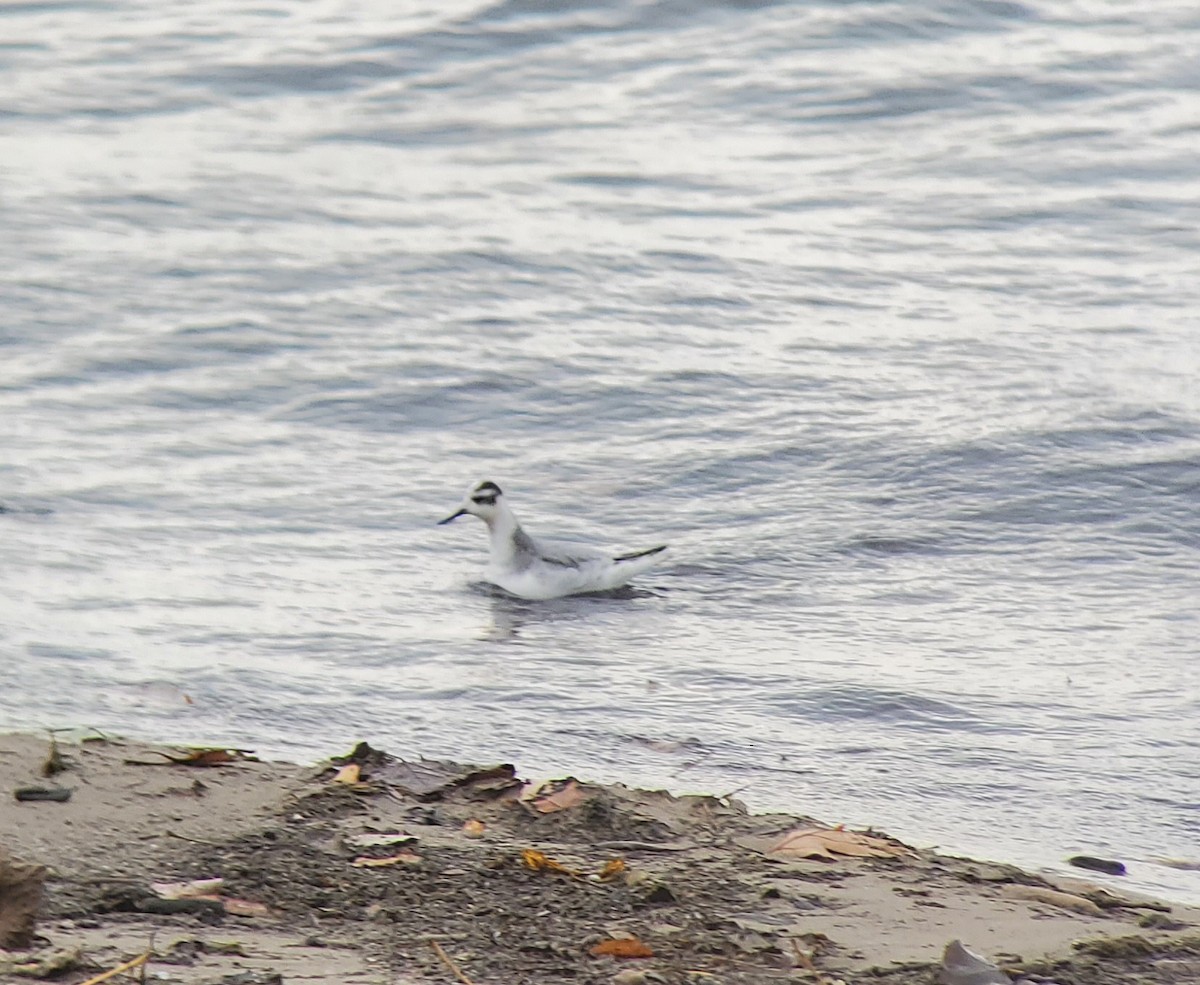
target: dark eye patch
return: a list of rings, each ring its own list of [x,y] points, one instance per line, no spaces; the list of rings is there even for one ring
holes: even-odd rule
[[[472,496],[472,500],[475,504],[482,505],[487,505],[491,506],[495,505],[496,499],[495,493],[490,495],[478,495]]]

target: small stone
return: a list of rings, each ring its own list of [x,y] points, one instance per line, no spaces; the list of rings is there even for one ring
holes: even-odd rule
[[[638,969],[627,969],[617,973],[612,976],[611,981],[614,985],[643,985],[647,980],[647,974],[644,970]]]

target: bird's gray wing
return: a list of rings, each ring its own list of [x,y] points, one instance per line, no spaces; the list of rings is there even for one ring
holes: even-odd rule
[[[531,544],[538,557],[545,563],[566,568],[581,568],[587,564],[609,557],[603,552],[589,546],[560,541],[530,540]]]

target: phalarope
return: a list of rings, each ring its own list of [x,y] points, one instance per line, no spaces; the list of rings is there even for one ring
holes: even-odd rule
[[[494,482],[480,481],[469,489],[459,509],[438,523],[446,524],[466,514],[478,517],[487,524],[490,541],[490,560],[485,572],[486,579],[513,595],[526,599],[539,600],[610,590],[621,586],[657,562],[666,545],[615,555],[592,549],[536,540],[526,533],[509,507],[500,488]]]

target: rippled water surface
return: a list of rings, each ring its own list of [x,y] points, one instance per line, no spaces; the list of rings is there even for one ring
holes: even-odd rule
[[[87,725],[150,737],[236,743],[292,759],[327,755],[362,737],[398,753],[516,761],[527,774],[566,773],[688,790],[736,791],[752,805],[883,827],[919,843],[1039,865],[1082,852],[1126,859],[1134,885],[1200,900],[1200,877],[1154,860],[1195,856],[1200,827],[1200,98],[1200,13],[1187,2],[647,2],[66,2],[0,3],[0,725]],[[486,546],[478,523],[434,526],[476,478],[497,480],[531,530],[636,547],[669,540],[669,560],[625,596],[523,604],[477,584]]]

